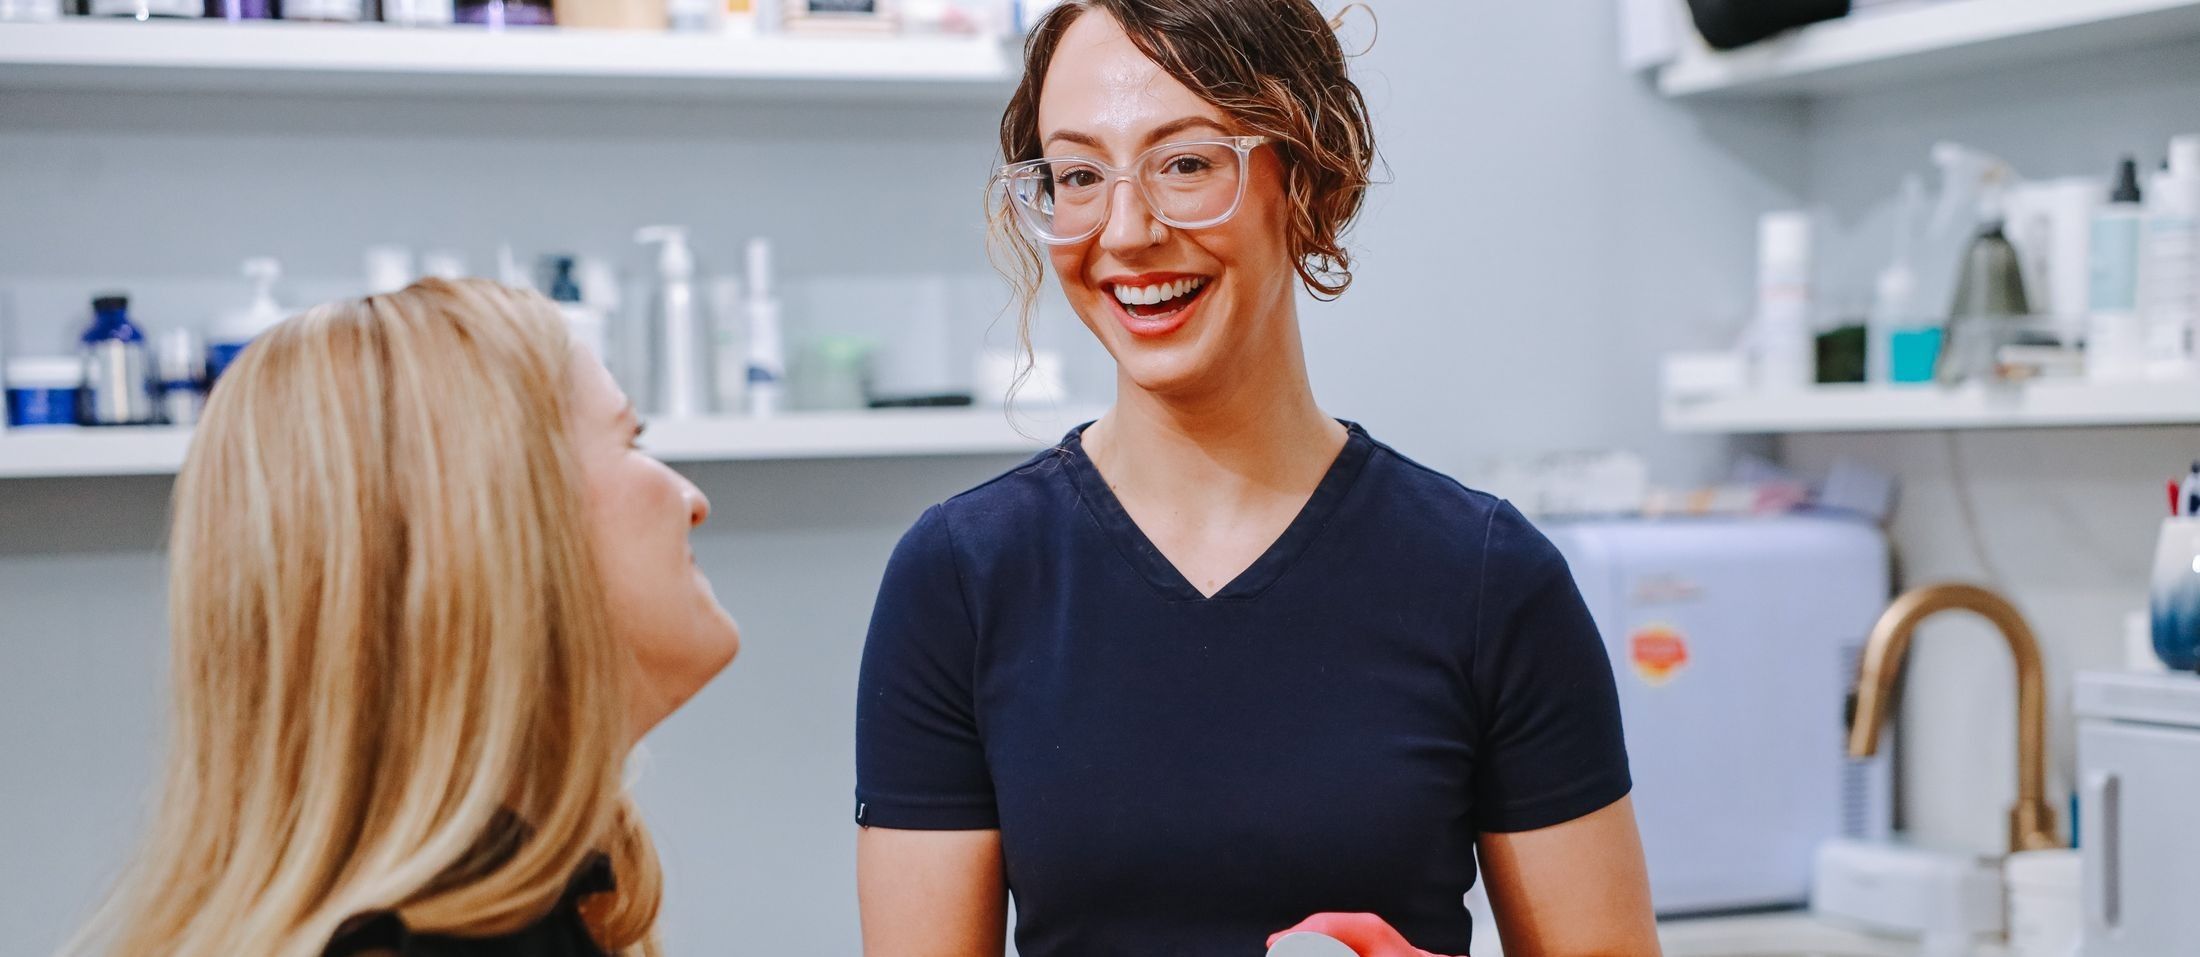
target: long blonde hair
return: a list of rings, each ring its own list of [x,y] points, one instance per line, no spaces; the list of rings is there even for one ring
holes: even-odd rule
[[[171,753],[154,821],[131,872],[79,944],[121,957],[317,956],[347,918],[394,909],[414,932],[482,936],[514,931],[549,912],[595,853],[610,854],[618,891],[583,905],[597,941],[612,953],[651,954],[660,890],[659,865],[620,780],[628,740],[625,654],[609,629],[603,589],[584,536],[579,474],[565,437],[572,346],[553,307],[539,296],[484,281],[427,281],[397,293],[317,307],[255,339],[214,391],[175,488],[170,584],[174,712]]]

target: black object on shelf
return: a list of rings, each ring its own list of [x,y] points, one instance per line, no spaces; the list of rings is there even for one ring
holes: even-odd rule
[[[1696,27],[1709,45],[1718,50],[1733,50],[1767,39],[1784,31],[1814,23],[1846,17],[1851,11],[1851,0],[1688,0]]]
[[[973,405],[973,397],[967,393],[939,393],[922,395],[873,397],[867,402],[871,409],[967,407]]]
[[[1818,335],[1815,340],[1816,380],[1819,384],[1860,383],[1867,381],[1866,355],[1867,343],[1867,331],[1864,325],[1852,324],[1842,326]]]

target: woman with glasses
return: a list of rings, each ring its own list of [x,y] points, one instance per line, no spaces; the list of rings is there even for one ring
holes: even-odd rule
[[[1332,26],[1309,0],[1070,0],[1039,23],[1027,47],[1025,76],[1003,119],[998,215],[1029,300],[1050,265],[1079,317],[1117,361],[1117,400],[1107,414],[1025,465],[924,513],[892,555],[872,623],[859,686],[857,815],[864,938],[869,957],[999,957],[1012,894],[1019,955],[1257,955],[1273,935],[1296,926],[1330,933],[1366,956],[1469,952],[1473,928],[1462,898],[1481,873],[1513,955],[1637,955],[1657,952],[1610,664],[1562,558],[1515,509],[1425,468],[1320,409],[1309,383],[1295,309],[1296,287],[1333,298],[1352,278],[1339,236],[1360,208],[1374,154],[1370,124]]]

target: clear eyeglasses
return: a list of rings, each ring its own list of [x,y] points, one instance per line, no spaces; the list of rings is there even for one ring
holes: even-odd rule
[[[1108,219],[1114,184],[1123,180],[1133,183],[1157,220],[1177,229],[1203,229],[1224,223],[1238,210],[1244,196],[1249,152],[1270,141],[1265,136],[1241,136],[1163,144],[1143,153],[1126,168],[1085,157],[1048,157],[1005,166],[996,173],[1028,235],[1049,246],[1080,243],[1098,234]]]

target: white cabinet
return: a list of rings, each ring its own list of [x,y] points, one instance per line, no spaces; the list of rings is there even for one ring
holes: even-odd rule
[[[2200,953],[2200,925],[2193,920],[2194,888],[2200,888],[2200,827],[2193,822],[2200,805],[2200,675],[2082,674],[2078,688],[2081,819],[2079,837],[2084,853],[2086,909],[2084,957],[2156,957]]]

